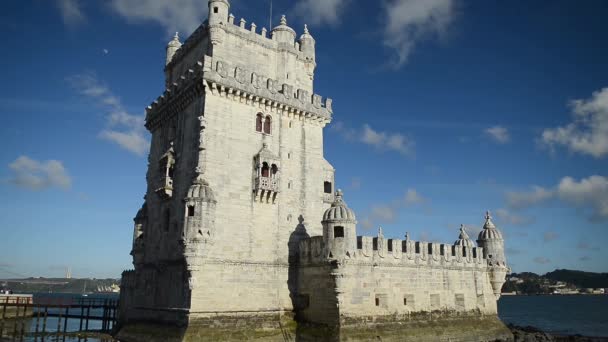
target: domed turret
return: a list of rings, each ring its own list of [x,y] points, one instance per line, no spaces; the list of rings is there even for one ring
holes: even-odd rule
[[[304,34],[302,34],[299,41],[300,45],[300,49],[304,54],[305,52],[306,57],[313,61],[315,60],[315,41],[313,37],[309,33],[307,25],[305,25],[304,28]]]
[[[176,32],[173,38],[168,44],[166,50],[166,65],[167,65],[172,61],[173,57],[178,49],[180,48],[182,44],[179,40],[178,32]]]
[[[356,218],[354,213],[347,205],[343,199],[343,194],[341,190],[337,190],[335,199],[330,208],[325,211],[322,222],[323,228],[323,234],[326,250],[326,255],[330,258],[339,258],[350,257],[354,255],[356,248]]]
[[[460,231],[459,239],[455,241],[454,245],[464,247],[471,248],[475,247],[472,241],[466,232],[465,226],[461,224]]]
[[[272,29],[272,39],[280,43],[284,43],[293,46],[295,41],[296,36],[296,32],[292,28],[287,25],[287,20],[284,14],[280,21],[280,25]]]
[[[479,233],[477,242],[479,246],[484,248],[484,256],[493,264],[501,264],[505,265],[506,263],[504,251],[504,241],[502,235],[492,221],[492,218],[488,210],[485,217],[485,223],[482,231]]]
[[[216,202],[215,199],[214,194],[212,190],[207,181],[203,179],[201,175],[198,175],[188,190],[186,200],[198,201],[205,202]]]
[[[184,200],[185,204],[185,216],[186,226],[184,234],[184,239],[187,244],[202,242],[206,243],[211,241],[215,231],[215,212],[216,200],[213,192],[210,186],[204,179],[202,174],[198,174],[187,192],[187,196]]]
[[[504,284],[506,279],[506,275],[509,271],[506,262],[504,250],[504,241],[502,235],[492,221],[492,218],[488,210],[485,217],[485,223],[483,229],[479,234],[477,242],[479,247],[482,247],[484,256],[487,260],[489,271],[490,282],[492,286],[495,295],[497,299],[500,297],[502,287]]]

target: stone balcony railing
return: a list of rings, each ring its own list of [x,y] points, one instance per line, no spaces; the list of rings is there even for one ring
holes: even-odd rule
[[[254,188],[254,196],[256,201],[270,203],[275,203],[277,196],[279,192],[279,177],[257,177],[255,181]]]
[[[165,176],[167,177],[162,177],[157,181],[155,189],[156,189],[155,192],[164,198],[168,198],[172,197],[173,187],[173,181],[171,177]]]
[[[333,203],[334,201],[334,194],[332,193],[324,193],[323,196],[323,201],[326,203]]]
[[[255,186],[255,190],[259,191],[260,190],[275,192],[279,192],[279,179],[274,177],[259,177],[256,179]]]

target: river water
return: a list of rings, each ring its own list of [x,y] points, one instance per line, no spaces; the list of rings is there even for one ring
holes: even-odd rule
[[[608,295],[549,295],[545,296],[502,296],[498,304],[499,317],[505,322],[521,326],[533,326],[547,332],[559,334],[578,334],[586,336],[597,336],[608,337]]]
[[[578,334],[588,336],[608,336],[608,295],[574,295],[570,296],[502,296],[498,304],[499,317],[506,323],[510,323],[520,326],[533,326],[547,332],[559,334]],[[79,320],[68,320],[68,331],[79,331]],[[89,329],[101,329],[101,321],[91,321]],[[112,340],[95,338],[86,338],[87,342],[109,342]],[[48,326],[52,328],[57,326],[57,318],[49,318]],[[85,339],[71,338],[67,337],[64,341],[70,342],[85,341]],[[23,341],[35,341],[27,338]],[[33,324],[30,331],[34,330]],[[71,295],[61,295],[66,297]]]

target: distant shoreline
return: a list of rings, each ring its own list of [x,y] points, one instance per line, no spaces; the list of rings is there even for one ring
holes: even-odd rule
[[[501,296],[513,297],[520,296],[518,297],[533,296],[608,296],[608,294],[590,293],[586,293],[566,294],[520,294],[502,293]]]
[[[559,342],[565,341],[576,342],[608,342],[608,337],[594,336],[585,336],[578,334],[557,334],[546,332],[535,327],[529,326],[523,327],[510,324],[506,325],[510,329],[514,336],[514,342],[543,341],[552,342],[550,341]]]

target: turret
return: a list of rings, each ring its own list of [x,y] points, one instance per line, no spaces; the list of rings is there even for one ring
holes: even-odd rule
[[[466,228],[462,223],[460,227],[460,232],[458,240],[455,241],[454,245],[464,247],[466,247],[470,249],[474,247],[472,240],[471,240],[466,232]]]
[[[272,39],[280,43],[286,44],[290,46],[294,46],[296,36],[296,32],[292,28],[287,25],[287,21],[285,15],[283,15],[280,21],[280,25],[272,29]]]
[[[208,249],[205,245],[212,244],[215,233],[215,214],[216,200],[213,192],[210,186],[203,178],[202,174],[198,174],[190,187],[184,200],[185,204],[185,226],[182,239],[187,268],[191,273],[192,278],[192,272],[198,270],[201,259]]]
[[[485,223],[482,230],[479,234],[477,242],[479,247],[483,247],[484,251],[484,257],[487,258],[491,265],[506,265],[506,262],[504,250],[504,240],[500,231],[496,227],[492,221],[492,218],[488,210],[485,217]]]
[[[166,65],[167,65],[172,61],[173,57],[177,50],[181,47],[182,43],[179,40],[178,32],[176,32],[174,37],[173,38],[168,44],[166,50]]]
[[[315,60],[315,40],[309,32],[306,24],[304,27],[304,32],[301,36],[299,41],[300,45],[300,49],[305,55],[308,60],[313,61]]]
[[[143,263],[145,251],[144,239],[144,235],[147,223],[147,205],[145,201],[144,203],[137,213],[134,219],[133,241],[131,254],[133,257],[133,263],[135,267],[136,267]]]
[[[328,257],[332,259],[342,259],[346,257],[352,257],[356,250],[356,218],[354,213],[343,200],[343,193],[339,189],[336,193],[335,199],[330,208],[325,211],[322,222],[323,228],[323,238],[325,246],[325,252]]]
[[[216,45],[221,44],[225,35],[225,26],[228,22],[228,17],[230,5],[228,0],[209,0],[209,17],[208,21],[209,29],[209,35],[212,46]]]
[[[500,297],[502,287],[505,282],[507,273],[509,272],[509,268],[507,267],[504,249],[504,240],[501,234],[492,221],[492,218],[488,210],[485,217],[485,223],[483,229],[479,234],[477,242],[479,247],[483,247],[484,258],[486,258],[488,264],[490,280],[494,293],[497,299]]]
[[[230,8],[230,4],[228,0],[209,0],[208,4],[209,8],[209,26],[216,25],[226,24],[228,20],[229,10]]]

